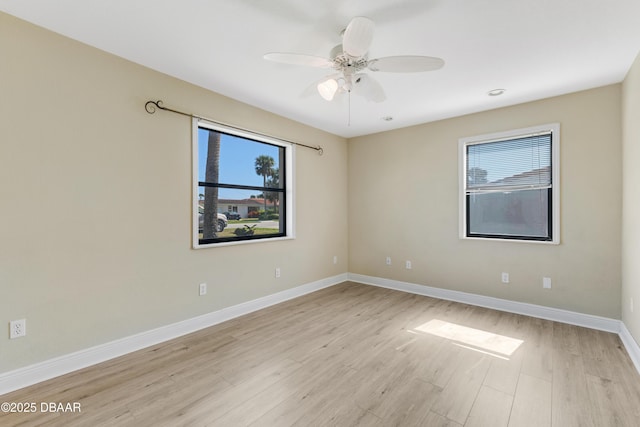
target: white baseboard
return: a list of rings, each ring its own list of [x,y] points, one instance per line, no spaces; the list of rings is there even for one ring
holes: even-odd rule
[[[349,280],[354,282],[386,288],[440,299],[453,301],[539,318],[575,325],[618,334],[638,372],[640,373],[640,348],[622,321],[608,318],[548,307],[461,292],[375,277],[357,274],[349,273]]]
[[[621,321],[621,330],[619,335],[631,359],[640,374],[640,347],[628,330],[625,324]]]
[[[203,315],[93,347],[58,357],[15,370],[0,374],[0,395],[114,358],[194,332],[220,323],[309,293],[341,283],[349,279],[347,273],[310,283]]]
[[[454,301],[482,307],[565,323],[608,332],[620,333],[620,321],[618,320],[553,308],[474,294],[432,287],[387,279],[350,273],[349,280],[355,282],[377,286],[440,299]]]

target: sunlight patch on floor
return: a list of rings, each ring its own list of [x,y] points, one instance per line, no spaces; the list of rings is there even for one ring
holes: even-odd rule
[[[463,347],[493,355],[511,356],[519,347],[524,341],[517,339],[481,330],[467,327],[444,321],[434,319],[415,328],[416,331],[427,333],[451,340]]]

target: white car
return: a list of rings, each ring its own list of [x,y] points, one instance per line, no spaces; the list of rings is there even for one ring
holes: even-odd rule
[[[223,214],[219,213],[217,215],[217,226],[216,230],[217,232],[221,232],[227,227],[228,223],[227,217]],[[204,216],[202,210],[199,214],[199,232],[202,232],[204,223]]]

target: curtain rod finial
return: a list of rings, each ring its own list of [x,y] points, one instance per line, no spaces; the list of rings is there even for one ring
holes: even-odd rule
[[[147,101],[145,104],[145,110],[150,114],[154,114],[157,108],[163,109],[161,100],[157,100],[159,101]]]

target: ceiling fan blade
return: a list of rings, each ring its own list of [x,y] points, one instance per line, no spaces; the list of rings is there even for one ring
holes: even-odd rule
[[[404,73],[430,71],[439,69],[444,66],[444,60],[440,58],[424,56],[392,56],[369,60],[367,67],[372,71],[395,72]]]
[[[359,73],[353,76],[353,93],[363,97],[370,101],[377,102],[381,102],[385,100],[386,96],[382,87],[374,78],[364,73]]]
[[[306,66],[321,68],[331,68],[334,62],[329,59],[312,55],[288,53],[281,53],[275,52],[273,53],[268,53],[263,56],[266,60],[288,64]]]
[[[343,46],[344,52],[353,57],[359,58],[365,55],[368,50],[373,38],[374,24],[372,20],[364,17],[356,17],[351,20],[346,29],[343,36]]]

